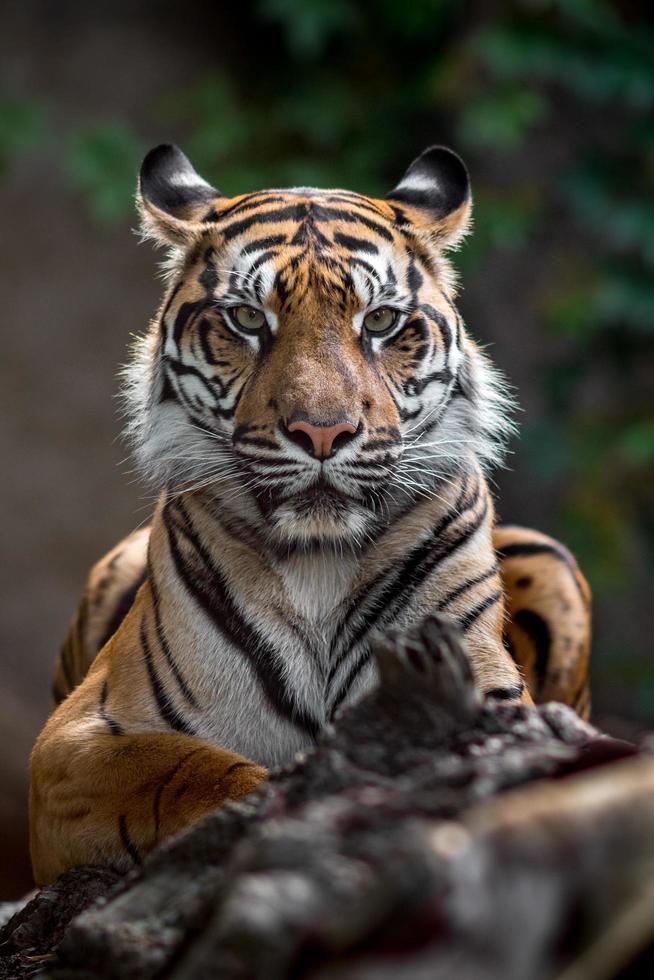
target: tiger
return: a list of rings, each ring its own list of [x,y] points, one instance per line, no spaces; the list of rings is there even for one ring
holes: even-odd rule
[[[456,307],[457,283],[448,256],[469,229],[472,201],[468,171],[458,154],[440,145],[424,150],[385,199],[345,190],[298,187],[225,196],[201,177],[178,147],[166,143],[147,153],[136,186],[143,237],[166,249],[164,297],[146,333],[136,341],[123,381],[127,437],[139,471],[159,494],[151,524],[131,534],[93,568],[55,669],[53,710],[31,756],[30,843],[35,881],[43,885],[77,864],[104,864],[123,871],[138,867],[153,848],[223,804],[249,795],[277,768],[314,747],[323,730],[378,682],[371,641],[386,630],[410,627],[431,614],[447,615],[464,635],[477,695],[510,705],[558,698],[587,716],[591,594],[573,556],[557,540],[523,528],[497,525],[487,474],[501,463],[512,428],[512,398],[503,377],[468,332]]]

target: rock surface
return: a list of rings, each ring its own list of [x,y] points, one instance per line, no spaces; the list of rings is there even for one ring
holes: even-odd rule
[[[341,716],[314,751],[277,774],[246,802],[230,804],[154,853],[140,870],[124,880],[106,869],[77,868],[37,895],[0,930],[0,979],[41,975],[57,980],[174,978],[188,980],[306,977],[316,980],[452,980],[544,980],[553,976],[577,980],[637,976],[654,950],[654,759],[648,752],[601,735],[560,704],[531,709],[478,701],[459,637],[445,621],[433,619],[407,635],[396,634],[376,646],[381,682],[378,690]]]

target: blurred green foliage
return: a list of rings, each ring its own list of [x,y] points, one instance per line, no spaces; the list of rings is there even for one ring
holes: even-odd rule
[[[46,118],[45,107],[40,103],[12,98],[0,98],[0,176],[12,158],[43,143],[46,129]]]
[[[135,189],[135,162],[142,158],[147,148],[130,130],[126,124],[120,121],[111,121],[101,124],[92,124],[73,134],[70,140],[67,157],[67,166],[72,183],[84,192],[93,216],[100,222],[111,221],[123,217],[132,206]]]
[[[435,139],[451,142],[467,158],[473,174],[476,203],[475,233],[456,258],[471,294],[488,258],[503,252],[517,260],[526,254],[549,273],[522,284],[543,328],[543,365],[530,383],[539,390],[542,414],[523,423],[523,445],[530,477],[541,493],[559,488],[559,532],[579,554],[600,602],[606,590],[630,590],[636,574],[654,571],[654,416],[652,369],[654,334],[654,35],[644,0],[508,0],[478,4],[449,0],[258,0],[224,12],[219,62],[203,67],[183,90],[164,92],[152,109],[153,125],[163,137],[173,132],[201,172],[228,194],[274,185],[337,185],[384,195],[414,155]],[[66,161],[70,177],[100,221],[125,220],[132,212],[134,178],[146,140],[121,118],[86,125],[68,136]],[[0,163],[10,153],[23,152],[37,139],[46,113],[38,106],[0,103]],[[654,676],[650,669],[642,703],[654,713]],[[633,653],[644,674],[646,649]],[[623,652],[604,650],[606,664]]]

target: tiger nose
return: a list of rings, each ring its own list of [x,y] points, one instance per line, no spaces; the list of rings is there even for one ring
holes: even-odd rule
[[[334,454],[345,445],[357,434],[358,428],[352,422],[346,421],[332,425],[326,425],[314,424],[308,421],[301,420],[288,423],[286,427],[288,435],[295,443],[318,459],[322,460]]]

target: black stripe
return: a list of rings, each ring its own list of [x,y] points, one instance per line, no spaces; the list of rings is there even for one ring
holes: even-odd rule
[[[120,724],[107,713],[106,708],[108,693],[108,682],[105,681],[101,690],[99,712],[101,718],[108,726],[112,735],[119,736],[125,734],[124,730]]]
[[[465,513],[458,510],[466,488],[465,483],[456,504],[440,520],[427,539],[413,549],[400,567],[394,569],[392,579],[374,599],[372,605],[360,621],[357,629],[348,638],[350,647],[359,642],[374,624],[391,619],[399,609],[407,604],[415,592],[439,564],[446,560],[473,536],[486,518],[488,505],[487,499],[479,514],[455,535],[444,536],[447,529]],[[477,482],[473,496],[465,510],[472,510],[479,500],[480,488]],[[330,682],[347,653],[335,662],[330,675]],[[375,583],[368,589],[368,596],[374,587]]]
[[[372,594],[379,585],[386,580],[392,579],[393,583],[397,581],[401,572],[394,566],[380,573],[355,594],[346,613],[341,621],[332,641],[332,649],[340,639],[353,617],[360,612],[363,605],[370,600]],[[427,540],[430,546],[432,539],[446,527],[445,520],[453,520],[457,510],[461,505],[467,489],[467,480],[464,479],[461,490],[455,502],[454,507],[445,517],[440,519],[438,523]],[[404,511],[397,519],[402,520],[408,515]],[[415,550],[424,546],[417,545]]]
[[[541,554],[550,554],[562,561],[571,568],[574,568],[572,560],[562,549],[550,544],[531,542],[518,542],[504,546],[497,550],[497,554],[500,559],[505,559],[520,556],[529,556]]]
[[[173,326],[173,337],[178,353],[180,353],[180,342],[183,334],[189,322],[194,315],[204,312],[215,307],[215,303],[207,298],[193,302],[185,302],[181,304],[175,316]]]
[[[249,445],[260,448],[270,449],[279,451],[280,447],[277,443],[271,440],[261,437],[241,436],[233,439],[234,442],[241,442],[242,444]]]
[[[276,257],[279,253],[271,249],[264,252],[257,256],[257,257],[248,268],[248,276],[252,276],[257,272],[259,268],[270,260]]]
[[[381,278],[377,272],[371,264],[357,255],[352,255],[349,260],[351,267],[355,265],[360,268],[363,268],[370,278],[374,279],[379,286],[381,285]]]
[[[433,538],[415,551],[408,561],[403,564],[395,584],[383,592],[380,598],[380,604],[384,609],[384,619],[392,617],[401,607],[405,606],[417,589],[432,573],[437,565],[447,560],[475,534],[486,518],[488,509],[488,501],[484,499],[484,504],[481,510],[472,521],[456,533],[441,539],[444,530],[452,523],[463,515],[454,509],[442,521],[443,527],[435,530]],[[471,502],[468,510],[472,509],[478,501],[479,489]],[[398,592],[394,590],[397,581],[405,583]]]
[[[127,830],[126,819],[126,815],[120,815],[118,819],[120,838],[124,848],[128,853],[134,863],[138,866],[142,866],[142,860],[139,852],[136,846],[132,841]]]
[[[451,397],[456,387],[457,379],[452,377],[446,391],[442,397],[442,405],[434,415],[428,415],[412,432],[412,438],[417,440],[422,436],[433,431],[436,426],[440,424],[441,420],[451,403]],[[414,418],[420,415],[424,408],[424,403],[413,414]],[[400,412],[401,416],[405,413]]]
[[[320,723],[306,710],[297,705],[287,687],[283,666],[275,647],[261,636],[242,616],[231,598],[225,578],[197,537],[188,516],[180,504],[175,515],[169,503],[163,515],[167,530],[170,550],[177,572],[190,595],[206,613],[221,633],[239,650],[246,655],[247,661],[253,669],[270,703],[280,716],[315,738],[321,727]],[[175,530],[184,535],[200,560],[191,568],[184,559],[174,535]],[[178,514],[181,519],[181,525],[174,519]]]
[[[160,825],[160,815],[161,799],[164,791],[190,757],[205,749],[202,746],[192,750],[184,756],[178,762],[164,777],[162,781],[157,788],[153,801],[153,816],[155,827],[155,839],[158,840]]]
[[[441,539],[442,531],[462,515],[456,507],[445,515],[429,539],[417,548],[398,571],[393,581],[384,588],[360,623],[354,634],[350,636],[348,646],[333,663],[328,680],[328,687],[332,683],[339,669],[347,659],[352,649],[374,625],[378,628],[392,620],[400,610],[407,606],[415,592],[441,562],[447,559],[473,536],[486,518],[488,501],[484,499],[484,506],[475,518],[455,535]],[[479,484],[470,506],[474,508],[479,496]]]
[[[183,695],[190,705],[197,708],[197,700],[187,684],[174,658],[166,637],[161,618],[160,607],[160,598],[158,590],[156,586],[154,576],[150,573],[150,586],[152,598],[155,623],[155,633],[158,639],[162,651],[172,673]]]
[[[504,688],[494,688],[484,693],[486,698],[493,698],[497,700],[516,700],[521,698],[525,688],[523,683],[512,687]]]
[[[265,192],[255,192],[242,198],[236,203],[225,209],[220,211],[218,218],[221,221],[234,214],[242,213],[254,210],[265,205],[282,203],[286,200],[285,196],[279,195],[272,195]]]
[[[257,459],[253,459],[251,463],[251,467],[254,473],[278,481],[297,476],[300,469],[299,467],[294,467],[283,468],[284,459],[264,459],[266,460]],[[253,488],[252,492],[256,494],[257,490]]]
[[[235,771],[242,768],[252,768],[252,763],[248,761],[240,761],[234,763],[230,765],[223,775],[223,779]]]
[[[241,251],[241,256],[246,256],[260,249],[268,250],[283,244],[287,243],[287,236],[284,234],[279,234],[264,237],[250,241],[245,245]]]
[[[350,207],[354,207],[369,212],[373,215],[388,220],[387,215],[382,208],[378,207],[370,200],[362,197],[355,192],[339,192],[337,193],[329,193],[327,200],[330,204],[335,203],[344,204]]]
[[[393,235],[389,229],[375,220],[365,217],[355,211],[348,211],[341,208],[335,208],[316,203],[313,209],[313,214],[316,221],[342,221],[348,223],[359,223],[373,231],[385,240],[391,242],[395,241]]]
[[[545,683],[547,677],[551,644],[551,635],[549,627],[545,620],[538,613],[528,609],[522,609],[514,613],[512,617],[514,623],[521,627],[530,639],[535,651],[535,672],[537,680],[537,691],[541,690]]]
[[[571,555],[564,549],[553,544],[537,542],[516,542],[496,550],[497,555],[500,560],[508,559],[514,557],[528,557],[543,554],[548,554],[565,564],[571,572],[574,583],[584,605],[588,608],[588,600],[577,577],[577,567]]]
[[[144,620],[141,620],[140,637],[144,660],[153,694],[161,717],[174,730],[190,735],[194,734],[193,729],[186,721],[172,704],[161,682],[156,670],[146,633]]]
[[[368,452],[377,449],[397,446],[401,441],[401,437],[398,431],[397,434],[389,438],[373,438],[364,445],[363,452]],[[385,456],[384,459],[389,458]]]
[[[348,654],[354,642],[349,635],[344,637],[351,621],[357,615],[361,615],[365,609],[366,604],[371,604],[363,620],[365,627],[363,632],[374,623],[378,610],[382,607],[384,596],[391,595],[397,583],[400,579],[405,566],[399,569],[394,566],[379,574],[354,596],[332,639],[331,656],[335,653],[338,645],[349,640],[348,646],[332,664],[328,680],[331,683],[337,671]],[[433,539],[447,527],[446,521],[454,520],[467,486],[465,481],[453,509],[440,520],[427,539],[427,547],[431,548]],[[380,597],[374,597],[373,593],[384,581],[388,584]],[[410,554],[409,558],[418,551],[422,552],[425,546],[424,542],[416,546]]]
[[[377,246],[368,240],[348,235],[337,231],[333,237],[335,243],[344,247],[352,251],[359,251],[371,254],[378,254],[379,250]]]
[[[214,324],[206,317],[201,317],[198,327],[198,334],[203,355],[206,362],[212,366],[217,366],[217,360],[209,342],[209,335],[213,333],[214,329]],[[170,380],[166,374],[165,378],[170,386]]]
[[[369,661],[371,656],[371,649],[367,644],[357,661],[351,667],[345,679],[332,701],[330,716],[332,718],[349,692],[355,679]]]
[[[349,473],[359,474],[368,471],[373,471],[373,475],[377,473],[384,476],[387,472],[387,464],[394,461],[389,453],[384,453],[384,455],[369,459],[362,459],[355,461],[341,464],[341,469]],[[363,447],[363,452],[367,451],[368,447]]]
[[[224,385],[216,375],[210,380],[206,379],[197,369],[188,366],[174,359],[169,355],[165,355],[162,359],[164,364],[172,369],[175,380],[175,384],[171,386],[177,398],[192,418],[197,406],[198,398],[188,399],[178,378],[189,374],[201,381],[216,404],[208,406],[210,411],[217,417],[225,419],[231,418],[234,414],[243,390],[243,385],[235,397],[233,407],[226,409],[221,409],[218,404],[229,392],[239,375],[238,374]]]
[[[424,409],[424,405],[420,404],[415,410],[411,411],[404,408],[400,408],[399,413],[400,419],[402,423],[414,420],[420,416]],[[419,434],[423,433],[418,429]]]
[[[501,600],[503,594],[500,589],[487,597],[465,615],[459,619],[459,626],[464,633],[470,628],[483,613]]]
[[[441,612],[449,605],[462,595],[467,590],[477,585],[482,583],[496,574],[499,570],[499,566],[495,564],[490,568],[474,578],[468,580],[458,587],[447,594],[438,604],[438,608]]]
[[[414,378],[407,381],[403,387],[406,394],[415,396],[422,395],[427,386],[436,381],[443,383],[449,383],[452,379],[451,371],[447,367],[443,369],[437,370],[420,379]],[[391,341],[395,338],[388,338]]]
[[[221,379],[214,375],[211,379],[205,377],[199,369],[194,366],[186,364],[171,355],[163,355],[162,360],[165,365],[172,370],[176,378],[181,378],[189,375],[200,382],[205,388],[212,398],[218,401],[227,394],[229,389],[225,386]]]
[[[446,352],[448,354],[452,344],[452,330],[445,316],[433,307],[427,304],[422,304],[420,309],[424,312],[434,321],[440,330]]]
[[[313,205],[310,203],[305,205],[305,213],[294,234],[290,242],[290,246],[304,248],[310,240],[316,248],[316,253],[319,258],[322,258],[323,249],[330,247],[332,243],[318,228],[314,220],[313,209]],[[295,255],[290,261],[289,265],[292,270],[296,269],[299,259]],[[315,267],[309,266],[309,278],[311,279]]]
[[[423,276],[417,265],[414,252],[410,250],[409,254],[408,281],[408,285],[415,303],[417,299],[417,294],[424,281]]]
[[[253,214],[250,217],[235,221],[219,228],[225,242],[229,241],[240,234],[257,225],[262,224],[289,221],[301,222],[307,215],[307,206],[303,202]]]
[[[225,533],[245,545],[252,551],[263,559],[264,553],[262,542],[256,526],[251,525],[247,521],[228,512],[216,512],[216,508],[210,502],[204,501],[204,505],[211,520],[215,521],[221,527]]]
[[[183,285],[182,280],[173,287],[162,312],[159,319],[159,346],[158,355],[162,352],[166,337],[167,319],[176,298]]]

